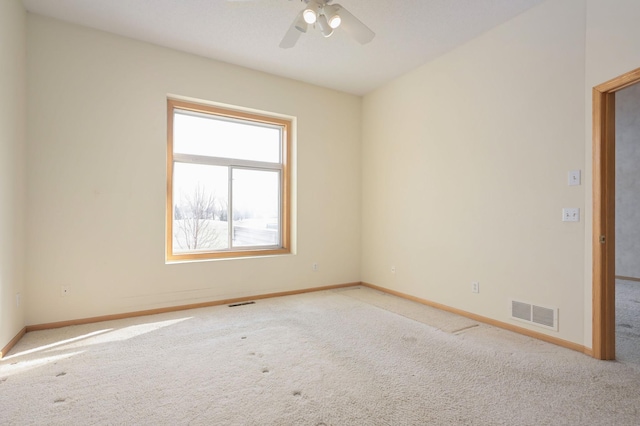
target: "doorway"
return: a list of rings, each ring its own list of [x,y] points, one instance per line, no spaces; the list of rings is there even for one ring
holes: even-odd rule
[[[640,82],[640,67],[612,80],[597,86],[593,90],[593,256],[593,356],[598,359],[611,360],[616,359],[615,346],[615,241],[615,135],[615,93],[623,89]]]
[[[640,367],[640,261],[640,192],[637,187],[640,180],[640,82],[616,92],[615,124],[616,128],[615,155],[616,170],[615,177],[616,194],[615,217],[616,238],[615,259],[615,316],[616,320],[615,337],[615,354],[617,360],[635,365]]]

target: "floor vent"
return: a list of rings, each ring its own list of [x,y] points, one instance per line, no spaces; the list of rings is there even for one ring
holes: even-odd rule
[[[246,302],[242,302],[228,305],[228,307],[234,307],[247,305],[254,304],[256,303],[253,301],[250,301]]]
[[[554,330],[558,332],[558,309],[554,308],[535,305],[520,301],[511,300],[510,310],[511,312],[511,318]]]

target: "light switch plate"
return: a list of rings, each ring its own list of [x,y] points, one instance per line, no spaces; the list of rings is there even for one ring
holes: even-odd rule
[[[571,186],[576,186],[581,184],[581,171],[579,170],[573,170],[568,172],[568,185]]]

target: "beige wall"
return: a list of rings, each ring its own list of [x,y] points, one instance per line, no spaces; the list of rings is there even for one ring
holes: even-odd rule
[[[366,96],[363,105],[363,280],[509,323],[507,299],[513,297],[560,308],[560,331],[547,334],[592,347],[592,252],[591,207],[592,175],[591,88],[640,66],[640,3],[635,0],[567,0],[549,1]],[[561,207],[581,207],[582,221],[578,224],[560,222]],[[582,169],[582,187],[567,187],[567,170]],[[481,294],[471,294],[469,283],[475,279],[481,282]],[[397,274],[390,274],[390,265],[396,265]]]
[[[586,314],[584,309],[585,277],[585,222],[563,223],[560,218],[563,206],[585,208],[585,186],[567,186],[567,171],[585,168],[584,70],[585,58],[585,5],[583,0],[548,1],[440,58],[417,69],[365,97],[363,105],[363,233],[362,280],[514,325],[528,327],[509,318],[509,298],[559,308],[560,327],[558,333],[534,327],[530,329],[582,344]],[[470,292],[471,281],[480,281],[480,294]]]
[[[29,134],[28,143],[28,291],[27,324],[34,324],[328,285],[358,281],[360,245],[360,148],[361,98],[150,45],[29,14],[28,23]],[[296,151],[297,255],[175,264],[164,264],[165,212],[166,98],[169,93],[297,117],[297,144]],[[60,286],[70,287],[69,297],[60,298]],[[320,264],[319,272],[312,271],[312,262]]]
[[[620,276],[640,278],[640,193],[638,189],[640,182],[640,85],[635,85],[616,92],[616,189],[615,193],[616,199],[615,218],[616,236],[615,240],[616,248],[616,257],[615,274]]]
[[[26,122],[26,82],[25,78],[26,60],[25,44],[26,36],[26,15],[20,0],[5,0],[0,2],[0,350],[24,327],[24,220],[24,153]],[[19,308],[16,304],[16,293],[22,294],[22,301]]]

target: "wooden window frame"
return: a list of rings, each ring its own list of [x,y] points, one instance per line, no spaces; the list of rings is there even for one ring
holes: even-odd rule
[[[261,113],[249,112],[224,107],[208,105],[169,98],[167,102],[167,161],[166,227],[166,263],[174,262],[278,255],[291,254],[291,156],[292,120]],[[280,246],[276,248],[270,247],[264,249],[259,247],[235,248],[205,252],[175,254],[173,248],[173,170],[174,166],[173,135],[174,110],[179,110],[249,122],[276,126],[281,128],[281,154],[280,169],[281,175],[280,198]],[[229,159],[227,166],[242,168],[247,164],[240,159],[236,165],[233,159]],[[230,225],[233,220],[229,216]]]

